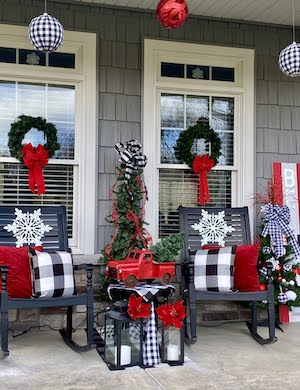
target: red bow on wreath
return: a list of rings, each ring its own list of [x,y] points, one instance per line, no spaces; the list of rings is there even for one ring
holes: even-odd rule
[[[206,154],[201,157],[200,156],[196,156],[193,161],[192,166],[195,173],[199,173],[199,204],[204,205],[205,203],[210,201],[209,190],[207,178],[207,173],[212,169],[215,164],[214,160],[210,158],[210,156]]]
[[[21,151],[23,158],[24,164],[29,170],[29,187],[32,193],[36,193],[35,188],[36,186],[38,195],[44,194],[46,190],[45,187],[43,174],[42,167],[46,166],[48,162],[49,155],[48,151],[45,150],[43,146],[39,144],[35,149],[30,142],[29,144],[24,145]]]

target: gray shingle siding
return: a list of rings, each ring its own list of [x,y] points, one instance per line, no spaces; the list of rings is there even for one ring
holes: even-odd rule
[[[164,29],[157,21],[155,13],[142,12],[101,7],[85,3],[81,4],[56,3],[48,0],[47,8],[48,12],[59,19],[66,29],[95,32],[98,34],[98,84],[99,100],[98,123],[99,146],[98,185],[98,238],[97,247],[99,252],[109,241],[112,230],[105,220],[105,216],[110,213],[109,189],[114,181],[118,158],[114,150],[114,144],[119,141],[125,142],[133,138],[141,139],[142,40],[147,37],[203,43],[256,48],[256,115],[257,137],[256,173],[258,188],[270,178],[272,162],[276,161],[287,162],[300,162],[300,86],[299,79],[290,79],[283,75],[278,68],[278,55],[280,50],[292,41],[291,29],[280,27],[201,19],[190,17],[184,26],[173,30]],[[33,0],[0,0],[0,22],[27,25],[31,18],[44,12],[44,2]]]

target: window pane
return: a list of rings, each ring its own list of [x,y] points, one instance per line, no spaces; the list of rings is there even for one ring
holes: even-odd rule
[[[161,127],[168,127],[177,128],[183,129],[184,123],[184,95],[175,95],[161,94]]]
[[[198,206],[199,188],[199,175],[194,174],[191,170],[162,169],[159,173],[159,236],[162,237],[179,231],[179,221],[177,208],[181,205],[188,207],[194,207]],[[231,207],[231,172],[211,171],[208,175],[208,181],[211,201],[205,205],[208,207]]]
[[[75,115],[75,90],[74,86],[63,86],[39,84],[8,82],[1,81],[0,84],[0,157],[11,156],[7,145],[8,141],[8,134],[11,124],[21,115],[40,116],[47,119],[50,122],[56,125],[58,140],[62,147],[56,153],[54,158],[67,159],[74,159],[74,153]]]
[[[209,97],[193,96],[187,96],[186,101],[186,125],[187,127],[196,125],[198,118],[202,117],[209,118]]]
[[[50,53],[49,56],[49,66],[54,67],[73,68],[75,68],[75,54],[62,53],[58,53],[54,52],[56,53]]]
[[[0,204],[16,206],[29,205],[36,205],[37,207],[44,205],[58,205],[62,204],[66,206],[67,210],[68,225],[69,235],[72,236],[72,225],[73,199],[73,183],[74,177],[73,170],[74,170],[73,166],[49,165],[43,168],[43,173],[46,187],[46,191],[42,196],[34,195],[30,190],[28,186],[28,169],[17,163],[6,163],[0,162]]]
[[[212,80],[225,81],[229,81],[234,82],[234,68],[213,67],[212,67]]]
[[[166,129],[161,131],[161,162],[164,163],[175,164],[180,162],[177,155],[176,155],[174,147],[175,147],[180,134],[180,130]]]
[[[218,133],[220,137],[222,142],[221,149],[221,155],[219,159],[219,165],[233,165],[234,163],[233,159],[234,147],[233,141],[234,125],[234,98],[213,97],[212,100],[211,127]]]
[[[184,66],[183,64],[169,63],[161,63],[161,76],[170,77],[184,78]]]
[[[188,65],[187,65],[187,78],[200,79],[204,79],[208,80],[209,78],[209,66]]]
[[[16,63],[16,49],[12,48],[7,48],[1,47],[0,50],[0,62],[12,63]]]
[[[40,51],[28,50],[19,49],[19,63],[22,64],[36,65],[45,66],[46,64],[46,54]]]

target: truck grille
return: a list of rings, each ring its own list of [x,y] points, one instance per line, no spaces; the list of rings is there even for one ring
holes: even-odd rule
[[[114,268],[109,268],[107,275],[108,277],[109,278],[117,280],[117,270]]]

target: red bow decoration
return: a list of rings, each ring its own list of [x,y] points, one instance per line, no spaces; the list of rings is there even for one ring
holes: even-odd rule
[[[138,298],[133,294],[131,294],[131,295],[128,302],[128,307],[127,311],[130,316],[134,321],[138,319],[139,318],[147,318],[149,317],[151,313],[150,308],[151,310],[151,304],[143,303],[143,297],[138,297]]]
[[[36,186],[38,195],[44,194],[46,190],[45,188],[44,179],[42,169],[42,167],[46,166],[48,162],[49,155],[48,151],[45,150],[43,146],[39,144],[35,149],[30,142],[29,144],[24,145],[21,151],[23,158],[24,164],[29,170],[29,187],[32,193],[36,193],[35,188]]]
[[[210,202],[209,190],[207,178],[207,174],[212,168],[215,164],[214,160],[210,158],[210,156],[206,154],[201,157],[200,156],[196,156],[193,161],[192,166],[195,173],[199,173],[199,204],[204,205],[206,201],[207,202]]]

